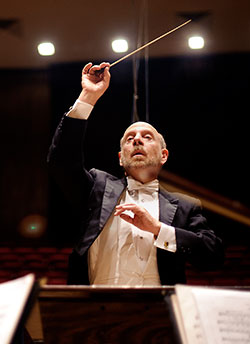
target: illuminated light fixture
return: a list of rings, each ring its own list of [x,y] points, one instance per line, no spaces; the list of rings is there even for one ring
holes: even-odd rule
[[[55,48],[53,44],[54,43],[48,42],[42,42],[44,43],[40,43],[37,48],[40,55],[43,56],[51,56],[55,54]]]
[[[128,42],[124,39],[117,39],[112,42],[112,47],[113,51],[117,53],[126,52],[128,49]]]
[[[192,36],[194,37],[190,37],[188,41],[188,44],[191,49],[202,49],[204,46],[204,41],[203,37],[199,36]]]

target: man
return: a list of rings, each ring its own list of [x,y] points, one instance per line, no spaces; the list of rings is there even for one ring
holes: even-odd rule
[[[222,241],[208,228],[206,219],[202,216],[200,202],[190,197],[162,190],[157,179],[158,173],[167,160],[168,152],[164,139],[151,124],[140,122],[133,123],[125,132],[121,140],[121,150],[119,154],[119,161],[125,172],[125,178],[119,179],[103,171],[92,169],[88,171],[84,168],[83,149],[82,145],[88,117],[97,101],[107,89],[110,81],[109,64],[105,63],[94,66],[90,62],[83,68],[81,94],[71,110],[64,116],[56,131],[49,153],[48,160],[57,181],[81,218],[81,236],[69,259],[69,284],[134,285],[172,285],[178,283],[185,283],[185,262],[187,261],[202,268],[214,267],[223,261]]]

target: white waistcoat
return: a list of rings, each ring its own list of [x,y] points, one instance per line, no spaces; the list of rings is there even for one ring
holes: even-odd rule
[[[105,285],[146,286],[157,286],[161,285],[158,272],[156,253],[157,248],[153,245],[154,239],[152,233],[143,231],[112,214],[109,219],[102,232],[92,245],[89,251],[89,278],[91,284]],[[133,198],[127,191],[122,194],[120,203],[133,202],[144,206],[155,218],[159,218],[159,207],[158,194],[156,191],[153,196],[139,191],[133,194]]]

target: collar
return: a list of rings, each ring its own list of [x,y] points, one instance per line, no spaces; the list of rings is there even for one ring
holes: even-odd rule
[[[156,179],[146,183],[142,183],[134,179],[130,176],[127,177],[128,189],[129,191],[138,190],[142,190],[150,192],[158,192],[159,190],[159,183],[158,179]]]

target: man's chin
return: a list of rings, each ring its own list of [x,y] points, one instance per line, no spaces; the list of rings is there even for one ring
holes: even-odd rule
[[[138,161],[135,161],[129,164],[128,165],[126,168],[129,169],[147,168],[148,166],[148,164],[141,160],[136,160]]]
[[[144,157],[139,156],[135,158],[130,160],[131,161],[124,161],[123,159],[122,164],[123,168],[128,171],[134,169],[134,170],[139,169],[145,169],[149,168],[150,170],[153,166],[153,168],[159,165],[159,163],[155,161],[148,159],[147,159]]]

